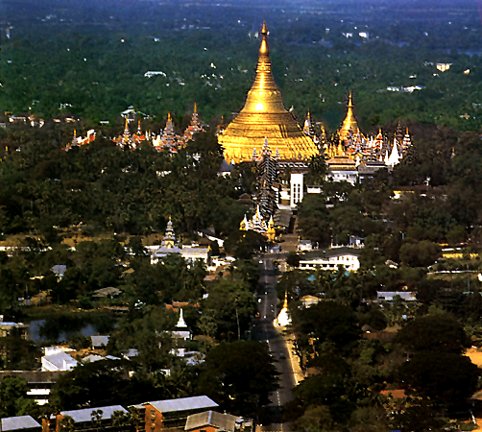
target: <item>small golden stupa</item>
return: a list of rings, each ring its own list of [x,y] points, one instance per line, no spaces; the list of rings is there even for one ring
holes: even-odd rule
[[[253,152],[260,154],[266,138],[272,150],[278,154],[278,159],[299,161],[308,159],[313,156],[318,154],[318,150],[312,139],[303,133],[301,128],[292,115],[284,107],[280,91],[275,82],[272,74],[269,53],[267,24],[263,22],[261,33],[262,38],[259,50],[259,56],[256,71],[256,76],[252,86],[248,93],[244,107],[241,111],[218,137],[218,141],[224,148],[224,156],[227,162],[236,163],[253,160]]]
[[[358,126],[353,110],[352,94],[351,90],[348,95],[347,113],[345,118],[339,131],[339,136],[341,141],[345,141],[351,136],[358,134],[360,132]]]

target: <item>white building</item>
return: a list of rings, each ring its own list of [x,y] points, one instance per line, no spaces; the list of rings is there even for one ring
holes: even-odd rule
[[[292,173],[290,180],[290,207],[295,208],[303,199],[304,194],[303,173]]]
[[[321,253],[319,252],[304,255],[300,260],[299,265],[299,269],[304,270],[313,270],[317,269],[335,271],[341,266],[346,270],[355,272],[360,268],[359,255],[361,250],[344,247],[333,249]]]
[[[76,367],[78,363],[72,356],[68,354],[60,347],[46,347],[44,350],[45,355],[41,357],[41,370],[53,372],[58,371],[69,371]]]

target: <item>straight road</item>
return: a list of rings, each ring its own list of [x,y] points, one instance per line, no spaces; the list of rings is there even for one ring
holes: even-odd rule
[[[276,276],[272,257],[266,256],[260,260],[260,282],[258,292],[258,308],[259,318],[254,333],[257,340],[267,343],[275,365],[279,374],[279,389],[272,393],[271,398],[271,406],[278,417],[277,422],[262,427],[262,431],[279,431],[286,432],[289,430],[287,424],[281,422],[282,407],[294,398],[292,390],[295,385],[294,376],[289,354],[284,340],[280,333],[273,327],[273,321],[279,312],[277,303]]]

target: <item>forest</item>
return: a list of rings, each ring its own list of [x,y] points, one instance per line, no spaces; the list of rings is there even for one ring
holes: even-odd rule
[[[381,5],[363,5],[327,6],[322,10],[297,8],[287,11],[275,8],[267,17],[264,8],[221,7],[205,3],[185,5],[167,2],[161,6],[154,2],[142,2],[142,8],[125,1],[120,8],[113,1],[84,3],[47,1],[40,4],[23,0],[9,0],[0,4],[0,105],[1,111],[17,114],[34,114],[45,117],[73,115],[95,126],[100,120],[118,121],[120,112],[131,106],[145,115],[161,120],[170,110],[179,120],[196,100],[205,119],[223,116],[227,119],[240,109],[254,74],[258,44],[257,33],[264,15],[270,28],[270,44],[275,78],[282,91],[286,108],[293,108],[300,121],[308,110],[331,131],[337,127],[344,114],[344,104],[348,89],[353,91],[357,115],[364,130],[375,130],[378,126],[395,119],[414,120],[445,125],[464,130],[477,130],[480,124],[481,68],[480,44],[481,30],[474,4],[468,1],[458,8],[445,4],[430,12],[430,19],[424,17],[424,10],[402,4],[386,9]],[[412,93],[386,90],[411,86],[421,86]],[[452,64],[449,70],[441,72],[435,67],[438,62]],[[144,76],[147,71],[163,72],[150,78]]]

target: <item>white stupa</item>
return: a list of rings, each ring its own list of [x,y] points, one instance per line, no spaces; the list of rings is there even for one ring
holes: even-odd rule
[[[277,327],[286,327],[290,325],[291,325],[291,318],[289,313],[288,306],[287,292],[285,292],[285,295],[282,309],[280,311],[277,317],[274,321],[274,326]]]
[[[191,339],[191,333],[183,317],[183,310],[181,307],[179,318],[175,328],[172,332],[172,336],[177,339],[180,339],[187,340]]]

